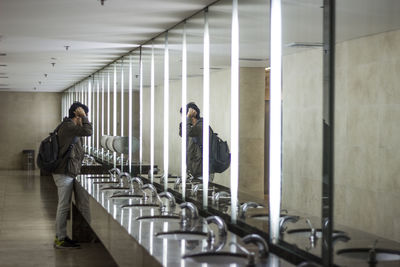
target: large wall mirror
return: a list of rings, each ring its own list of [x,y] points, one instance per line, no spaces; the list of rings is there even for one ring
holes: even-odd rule
[[[142,172],[142,176],[159,185],[158,189],[171,191],[182,200],[195,202],[205,212],[215,212],[236,226],[269,236],[269,228],[271,196],[270,191],[270,120],[271,102],[270,79],[272,75],[270,49],[270,1],[252,0],[236,2],[231,0],[221,0],[144,44],[79,84],[63,95],[62,104],[64,111],[74,99],[90,103],[97,134],[84,142],[88,148],[93,146],[99,151],[99,135],[129,136],[133,149],[131,155],[106,152],[101,156],[114,166],[125,163],[124,171],[129,171],[129,163],[150,165],[150,172]],[[335,88],[334,119],[334,179],[328,184],[334,188],[334,197],[333,237],[334,241],[348,241],[332,243],[335,254],[342,249],[366,246],[398,247],[400,240],[400,214],[394,203],[400,203],[399,164],[399,134],[400,94],[398,89],[400,65],[400,20],[398,14],[400,4],[393,0],[374,1],[350,0],[336,0]],[[300,249],[308,255],[322,257],[322,234],[330,221],[323,220],[324,187],[323,176],[324,143],[323,130],[324,108],[324,59],[324,3],[320,0],[299,0],[295,1],[281,1],[282,45],[281,108],[281,163],[278,197],[279,244],[295,250]],[[186,124],[186,105],[193,101],[200,110],[200,116],[206,118],[214,132],[232,148],[237,145],[238,157],[238,176],[232,175],[232,166],[225,171],[199,180],[181,172],[186,172],[187,149],[182,149],[183,140],[179,135],[180,123]],[[238,30],[238,55],[233,53],[232,31]],[[238,103],[233,103],[235,77],[238,83]],[[351,266],[353,262],[334,256],[338,263]],[[232,134],[233,124],[238,124],[237,139]],[[237,10],[238,28],[231,27]],[[232,120],[234,110],[239,112],[237,120]],[[232,67],[236,62],[238,67],[236,74]]]

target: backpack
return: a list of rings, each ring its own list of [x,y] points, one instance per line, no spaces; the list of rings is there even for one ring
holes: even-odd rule
[[[58,131],[62,124],[61,122],[54,131],[50,133],[48,137],[47,137],[41,142],[37,158],[37,164],[40,169],[50,173],[54,172],[57,167],[59,163],[59,148],[58,135]]]
[[[211,128],[210,127],[209,143],[210,141],[209,156],[210,172],[213,173],[221,173],[225,171],[225,170],[229,168],[231,159],[231,156],[227,142],[220,139],[218,135],[218,134],[213,132]]]

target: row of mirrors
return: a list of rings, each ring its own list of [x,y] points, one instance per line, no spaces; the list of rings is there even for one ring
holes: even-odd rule
[[[330,73],[323,70],[327,63],[324,58],[324,32],[324,5],[328,6],[330,1],[314,0],[246,0],[221,0],[139,47],[66,90],[62,98],[62,116],[66,116],[69,106],[76,100],[89,105],[89,118],[94,127],[94,135],[86,139],[85,145],[89,153],[104,161],[131,171],[134,165],[150,165],[150,172],[142,174],[153,183],[160,183],[164,189],[178,192],[183,200],[197,200],[205,210],[214,209],[226,214],[232,224],[245,224],[269,234],[272,243],[296,244],[298,248],[318,256],[322,254],[322,242],[313,242],[308,238],[310,229],[317,230],[317,238],[321,238],[322,228],[332,222],[331,230],[347,233],[351,239],[352,228],[383,239],[400,242],[400,210],[383,208],[400,202],[399,164],[400,134],[400,90],[398,90],[400,65],[400,30],[399,3],[394,0],[336,0],[336,12],[334,56],[335,68]],[[222,140],[228,141],[231,154],[231,166],[225,172],[208,175],[208,151],[203,150],[203,180],[194,180],[186,174],[186,138],[179,137],[179,123],[186,132],[186,113],[179,110],[190,102],[194,102],[200,108],[206,130],[209,124]],[[102,136],[127,136],[129,148],[126,154],[108,151],[101,144]],[[327,140],[323,138],[323,123],[328,103],[333,103],[332,138]],[[335,90],[330,97],[324,96],[324,77],[328,73]],[[323,179],[323,160],[334,161],[329,180]],[[323,153],[325,141],[331,141],[335,152],[327,156]],[[203,149],[208,149],[208,135],[203,135]],[[333,216],[322,216],[327,204]],[[169,179],[160,179],[167,173]],[[301,228],[308,234],[302,236]]]

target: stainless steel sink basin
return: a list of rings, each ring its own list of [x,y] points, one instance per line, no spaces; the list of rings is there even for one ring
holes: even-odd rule
[[[129,204],[125,205],[122,205],[121,208],[159,208],[160,206],[156,204]]]
[[[121,191],[128,190],[131,188],[127,187],[112,186],[109,186],[105,187],[99,189],[102,191]]]
[[[201,264],[205,263],[206,264],[224,265],[231,264],[236,264],[242,266],[247,266],[248,262],[248,259],[246,254],[233,253],[227,252],[203,252],[205,253],[201,253],[189,255],[184,255],[182,258],[186,260],[190,261],[194,263]]]
[[[157,216],[144,216],[136,218],[136,220],[140,221],[151,222],[157,222],[155,221],[162,222],[178,222],[181,220],[180,216],[176,215],[159,215]]]
[[[362,260],[369,261],[370,258],[371,248],[352,248],[348,249],[344,249],[337,251],[337,255],[339,255],[350,258]],[[375,255],[375,259],[377,262],[386,261],[399,261],[400,263],[400,251],[396,250],[388,249],[376,248],[375,250],[374,248]]]
[[[110,181],[95,181],[97,182],[93,182],[93,184],[104,185],[118,185],[119,183],[120,182]]]
[[[165,239],[174,240],[185,240],[200,241],[206,239],[208,237],[207,233],[198,231],[172,231],[168,232],[160,232],[155,235],[156,237]]]
[[[256,220],[267,221],[269,220],[269,215],[264,213],[260,213],[262,214],[252,214],[247,217],[252,219]],[[280,217],[287,216],[289,215],[286,214],[281,214]]]
[[[286,231],[286,234],[291,235],[296,235],[300,236],[309,237],[311,233],[311,229],[307,228],[301,228],[299,229],[294,229]],[[337,235],[344,235],[345,233],[346,232],[335,230],[333,232],[333,237],[335,237]],[[315,229],[317,238],[322,238],[322,233],[321,229]]]
[[[116,199],[114,200],[120,199],[118,200],[133,199],[143,199],[144,196],[142,195],[136,194],[122,193],[120,194],[115,194],[110,197],[110,199]]]

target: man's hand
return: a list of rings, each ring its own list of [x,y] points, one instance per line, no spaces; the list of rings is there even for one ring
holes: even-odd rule
[[[197,113],[196,110],[195,110],[191,108],[189,108],[187,115],[188,118],[191,118],[196,117]]]
[[[82,107],[78,107],[75,111],[76,112],[74,112],[76,116],[82,118],[82,117],[86,117],[86,114],[83,108]]]

